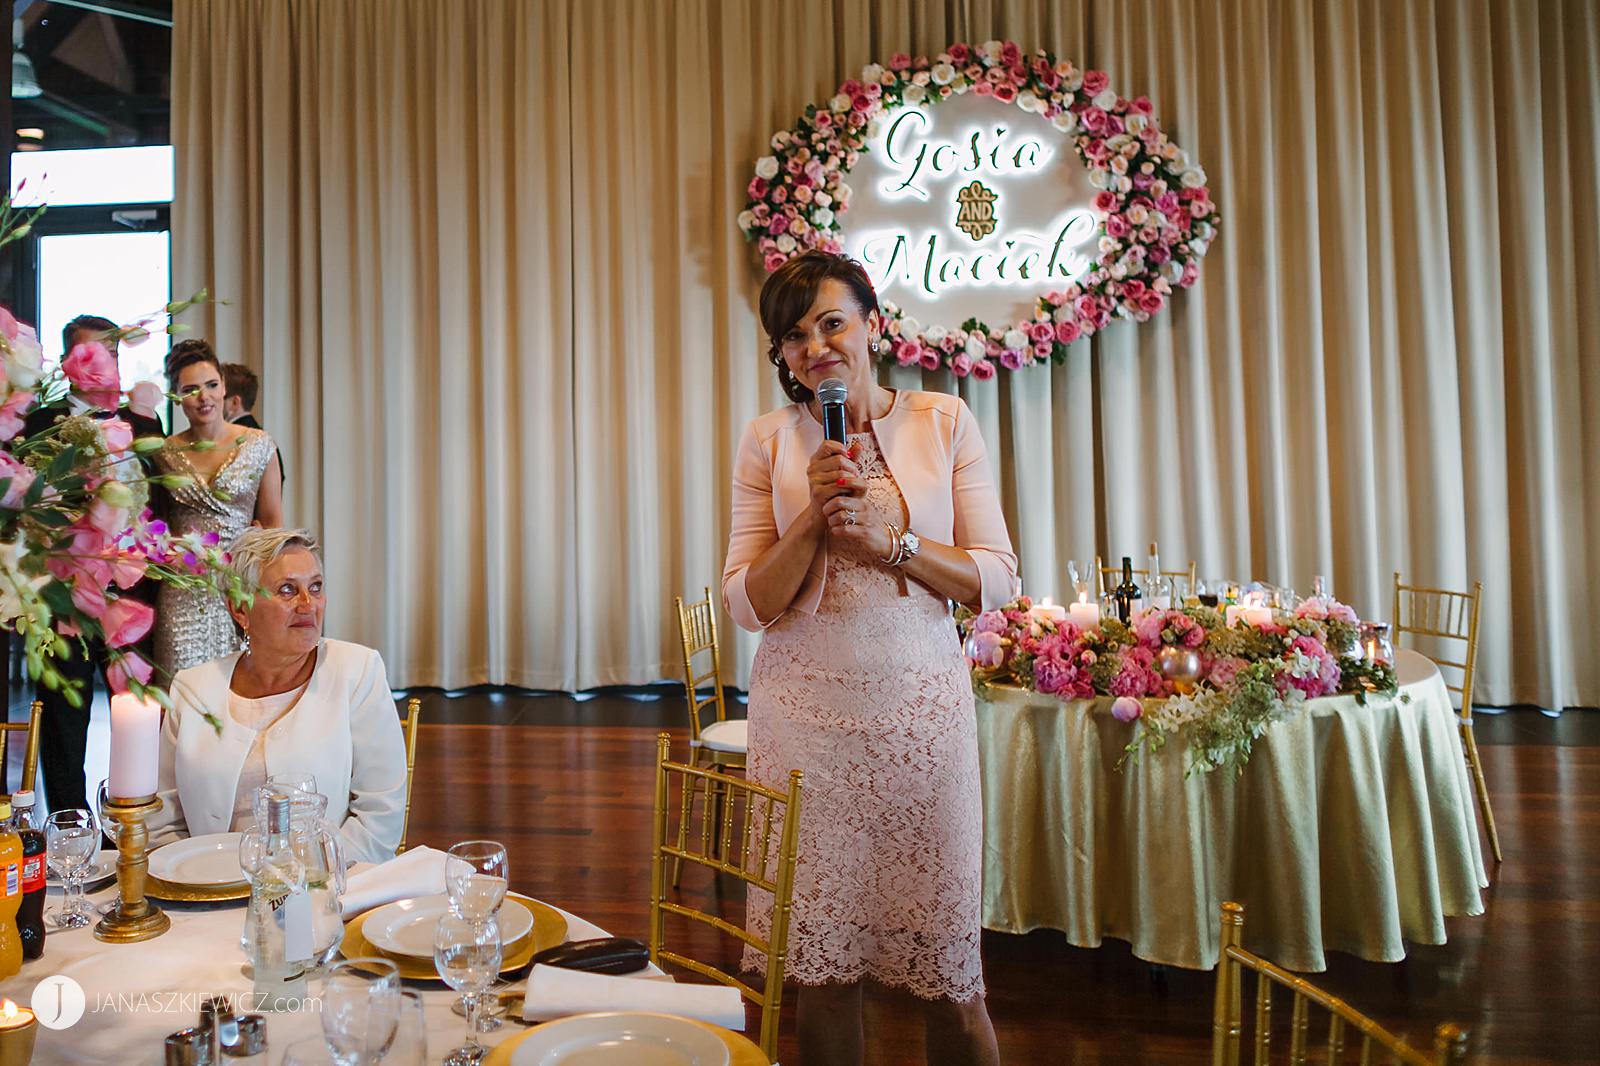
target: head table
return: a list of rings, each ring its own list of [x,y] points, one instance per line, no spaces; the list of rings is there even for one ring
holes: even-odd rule
[[[47,932],[45,956],[25,964],[19,974],[0,983],[0,994],[28,1007],[36,985],[50,975],[65,974],[81,984],[88,1004],[82,1018],[69,1028],[54,1032],[40,1024],[33,1059],[34,1064],[162,1064],[166,1035],[196,1023],[202,999],[219,994],[247,1004],[252,983],[242,970],[245,960],[239,939],[245,914],[243,904],[161,904],[173,918],[171,930],[157,938],[135,944],[111,945],[95,939],[89,929]],[[422,992],[429,1062],[436,1062],[464,1040],[465,1020],[450,1009],[458,995],[440,983],[407,983]],[[236,1061],[280,1063],[286,1046],[300,1039],[321,1035],[320,1015],[314,1008],[297,1012],[266,1014],[269,1049],[264,1057]],[[569,941],[610,935],[579,917],[564,911]],[[529,1030],[507,1019],[498,1030],[478,1036],[483,1045],[493,1047]],[[115,881],[87,897],[96,905],[114,898]],[[736,1044],[750,1053],[749,1060],[765,1062],[757,1047],[739,1037]],[[49,907],[59,902],[59,890],[51,889]],[[652,965],[647,972],[660,977],[661,971]]]
[[[1152,962],[1199,970],[1215,967],[1219,951],[1218,908],[1225,899],[1245,904],[1244,946],[1292,970],[1324,971],[1326,950],[1338,950],[1376,961],[1398,961],[1406,955],[1403,943],[1444,944],[1444,917],[1482,914],[1480,888],[1488,884],[1478,838],[1471,788],[1454,711],[1438,667],[1415,652],[1397,655],[1400,692],[1394,697],[1333,696],[1308,701],[1259,737],[1242,772],[1185,773],[1191,760],[1182,736],[1117,770],[1135,727],[1110,715],[1110,700],[1065,701],[1018,688],[990,688],[976,704],[985,812],[983,925],[1006,933],[1056,928],[1075,946],[1098,947],[1106,936],[1130,942],[1134,955]]]

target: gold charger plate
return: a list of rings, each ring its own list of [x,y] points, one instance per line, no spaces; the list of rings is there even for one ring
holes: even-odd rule
[[[739,1033],[695,1019],[682,1018],[682,1020],[714,1033],[722,1040],[729,1050],[730,1066],[769,1066],[769,1062],[759,1045]],[[483,1066],[512,1066],[514,1051],[517,1045],[542,1028],[542,1023],[503,1042],[489,1051],[483,1062]]]
[[[150,898],[174,902],[227,902],[248,900],[251,892],[249,881],[243,881],[225,884],[200,886],[170,882],[147,874],[145,893]]]
[[[533,929],[530,935],[513,944],[503,959],[501,973],[525,967],[537,952],[565,943],[568,922],[560,912],[544,903],[517,895],[507,895],[506,900],[525,907],[533,916]],[[433,959],[385,953],[370,943],[362,933],[365,920],[373,911],[369,911],[347,922],[340,952],[346,959],[364,956],[380,956],[394,961],[403,979],[440,981]]]

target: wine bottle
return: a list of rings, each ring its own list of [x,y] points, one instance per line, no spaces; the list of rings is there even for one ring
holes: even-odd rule
[[[1119,618],[1125,625],[1130,623],[1134,600],[1140,599],[1140,591],[1133,578],[1131,557],[1123,556],[1122,561],[1122,582],[1112,594],[1116,601]]]

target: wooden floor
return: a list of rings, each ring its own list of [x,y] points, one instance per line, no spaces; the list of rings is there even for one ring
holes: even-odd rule
[[[1415,948],[1403,964],[1375,964],[1336,954],[1318,982],[1426,1048],[1436,1022],[1454,1020],[1472,1032],[1473,1063],[1600,1063],[1600,998],[1593,979],[1600,968],[1600,717],[1589,711],[1555,720],[1522,711],[1499,720],[1481,718],[1480,737],[1507,858],[1486,895],[1487,915],[1450,921],[1448,946]],[[568,907],[621,935],[644,936],[648,895],[650,814],[654,736],[681,715],[681,700],[606,697],[579,704],[567,698],[482,692],[458,698],[427,697],[416,777],[411,840],[439,846],[482,835],[501,839],[511,848],[514,888]],[[1068,947],[1058,933],[984,936],[989,1005],[1007,1064],[1208,1063],[1212,975],[1181,971],[1154,972],[1116,941],[1096,951]],[[869,999],[869,1063],[893,1064],[923,1062],[921,1020],[912,1000],[884,992]],[[781,1060],[797,1064],[790,1012],[786,1012]],[[685,882],[685,891],[711,901],[715,886]],[[705,939],[693,949],[712,958],[722,946]],[[720,901],[731,918],[743,913],[738,897]]]

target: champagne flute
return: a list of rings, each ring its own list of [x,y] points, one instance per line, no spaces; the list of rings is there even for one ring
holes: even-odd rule
[[[323,986],[321,1020],[326,1045],[338,1066],[371,1066],[382,1059],[393,1044],[398,1024],[401,1001],[400,979],[396,965],[388,959],[368,957],[344,961],[330,968]]]
[[[499,972],[502,960],[499,924],[493,916],[477,919],[466,918],[454,913],[445,913],[440,919],[435,932],[434,957],[437,970],[442,980],[453,989],[462,993],[466,1007],[466,1043],[449,1052],[444,1059],[445,1066],[476,1066],[483,1058],[486,1049],[477,1040],[478,1005],[484,993],[491,987]]]
[[[49,864],[61,872],[65,887],[63,906],[58,910],[53,910],[50,917],[51,925],[58,929],[82,928],[92,921],[92,910],[83,899],[81,880],[90,862],[99,849],[100,833],[93,813],[85,808],[53,812],[46,821],[46,845]]]

